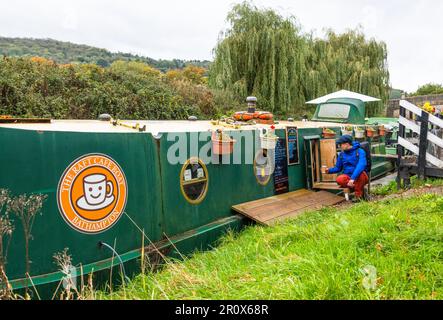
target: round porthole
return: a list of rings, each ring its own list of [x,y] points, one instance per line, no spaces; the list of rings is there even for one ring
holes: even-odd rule
[[[206,195],[208,187],[208,183],[209,179],[207,169],[205,165],[200,159],[196,158],[191,158],[186,161],[182,168],[180,175],[180,184],[182,193],[185,198],[189,203],[193,204],[197,204],[201,203],[204,199]]]
[[[254,160],[254,173],[258,183],[264,186],[268,184],[270,180],[271,176],[273,172],[273,167],[271,162],[268,156],[268,151],[264,149],[260,149],[256,154]]]

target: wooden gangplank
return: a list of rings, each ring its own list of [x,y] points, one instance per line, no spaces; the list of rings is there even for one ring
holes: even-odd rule
[[[296,217],[305,212],[320,209],[326,206],[335,205],[345,200],[343,198],[326,191],[317,192],[304,189],[297,191],[258,200],[236,205],[232,207],[233,210],[263,225],[272,225],[280,221]]]

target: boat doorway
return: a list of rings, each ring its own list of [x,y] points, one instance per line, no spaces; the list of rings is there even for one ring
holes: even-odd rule
[[[306,170],[307,183],[308,189],[323,190],[342,190],[336,183],[337,174],[325,174],[325,168],[329,168],[334,166],[337,159],[337,148],[335,139],[323,139],[319,136],[309,136],[304,139]]]

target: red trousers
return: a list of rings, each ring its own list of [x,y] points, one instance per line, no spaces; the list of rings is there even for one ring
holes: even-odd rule
[[[364,192],[364,186],[369,183],[369,178],[365,171],[363,172],[354,183],[355,196],[358,198],[362,197]],[[348,184],[351,179],[352,178],[348,175],[345,174],[338,176],[336,181],[340,186],[344,188],[348,188]]]

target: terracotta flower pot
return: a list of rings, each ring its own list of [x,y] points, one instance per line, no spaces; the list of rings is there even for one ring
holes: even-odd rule
[[[367,130],[366,133],[367,137],[374,137],[375,133],[375,131],[371,130]]]
[[[323,138],[334,138],[336,137],[336,133],[327,132],[323,132]]]
[[[212,153],[216,155],[224,155],[233,153],[233,149],[234,145],[237,141],[233,139],[227,140],[221,140],[221,139],[217,134],[213,134],[211,138],[212,142]]]
[[[236,141],[235,140],[229,141],[213,140],[212,143],[212,153],[216,155],[222,155],[229,154],[233,153],[233,148]]]

